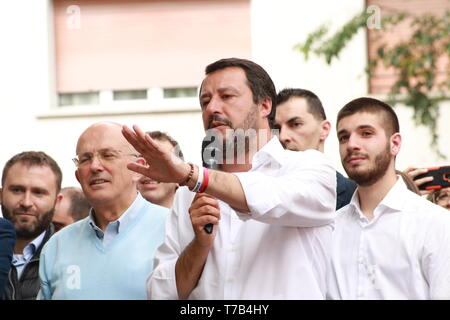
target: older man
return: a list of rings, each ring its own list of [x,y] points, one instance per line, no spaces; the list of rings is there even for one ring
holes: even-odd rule
[[[136,183],[141,176],[128,170],[125,165],[131,161],[145,163],[132,146],[121,135],[121,125],[109,122],[100,122],[91,126],[83,132],[78,141],[75,162],[77,169],[75,174],[92,208],[88,217],[59,231],[43,249],[41,257],[40,275],[42,282],[39,298],[46,299],[146,299],[145,282],[152,270],[154,253],[163,240],[165,219],[167,209],[145,201],[137,191]]]

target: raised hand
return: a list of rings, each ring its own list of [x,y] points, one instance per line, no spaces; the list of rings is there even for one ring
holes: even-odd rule
[[[179,183],[184,182],[190,171],[190,166],[179,158],[172,152],[164,148],[136,125],[134,125],[132,130],[126,126],[122,126],[122,133],[127,141],[140,153],[147,162],[147,166],[133,162],[128,164],[127,168],[150,178],[156,181],[163,182],[168,182]]]
[[[433,191],[431,190],[420,190],[419,186],[420,186],[425,183],[429,182],[433,180],[433,177],[430,176],[414,180],[415,177],[421,174],[428,172],[428,169],[424,168],[419,168],[409,167],[403,171],[412,179],[414,183],[419,189],[421,195],[425,195],[429,194]]]

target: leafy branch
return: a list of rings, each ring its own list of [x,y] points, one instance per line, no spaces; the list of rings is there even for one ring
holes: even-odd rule
[[[413,118],[416,124],[426,126],[431,134],[431,146],[439,157],[445,158],[438,148],[438,131],[437,122],[439,118],[439,106],[442,101],[449,99],[450,81],[450,11],[448,10],[440,16],[425,14],[414,16],[404,12],[396,12],[380,19],[381,30],[372,30],[375,35],[374,45],[376,49],[375,57],[369,60],[367,71],[370,77],[379,66],[393,71],[395,75],[395,81],[389,89],[388,101],[393,105],[400,103],[413,109]],[[328,25],[322,25],[308,35],[305,41],[296,45],[294,49],[300,51],[307,60],[311,53],[323,58],[330,66],[334,59],[338,59],[340,53],[361,29],[366,29],[368,20],[373,14],[364,11],[351,19],[339,30],[330,36]],[[410,35],[406,40],[400,40],[390,45],[380,40],[383,33],[393,29],[401,23],[408,23]]]

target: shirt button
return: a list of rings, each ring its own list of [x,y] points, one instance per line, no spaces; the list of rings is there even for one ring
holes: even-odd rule
[[[235,279],[231,277],[226,280],[229,282],[231,282]]]
[[[363,264],[364,260],[363,258],[359,258],[358,261],[359,264]]]
[[[364,292],[361,290],[359,291],[358,292],[358,297],[363,297],[364,296]]]

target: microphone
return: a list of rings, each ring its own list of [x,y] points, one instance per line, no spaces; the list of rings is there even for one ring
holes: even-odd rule
[[[217,141],[216,136],[212,134],[209,129],[202,142],[202,161],[203,167],[210,169],[215,169],[216,171],[219,167],[219,161],[218,161],[221,150],[217,145]],[[213,230],[213,224],[207,224],[204,228],[205,232],[211,234]]]

